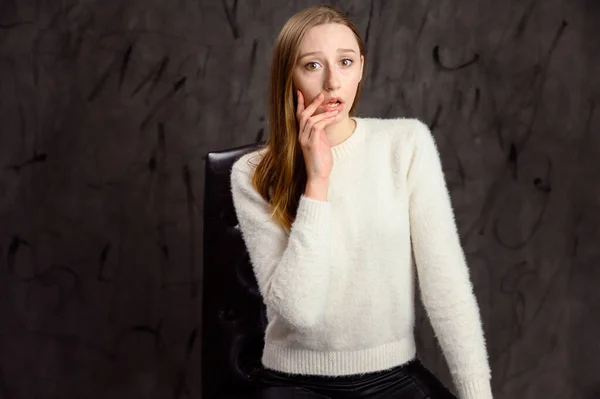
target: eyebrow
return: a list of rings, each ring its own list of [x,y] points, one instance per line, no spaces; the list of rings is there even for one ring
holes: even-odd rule
[[[298,59],[301,59],[310,55],[318,54],[322,54],[322,52],[318,51],[313,51],[315,52],[310,52],[300,55]],[[337,51],[338,53],[347,52],[352,52],[356,53],[356,51],[352,49],[350,49],[338,48]]]

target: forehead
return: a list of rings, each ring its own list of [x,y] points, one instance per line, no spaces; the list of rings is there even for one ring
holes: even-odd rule
[[[306,33],[300,45],[300,53],[304,53],[308,52],[317,51],[329,52],[334,51],[339,47],[354,49],[358,52],[358,44],[354,35],[351,29],[344,25],[335,23],[328,23],[310,28]]]

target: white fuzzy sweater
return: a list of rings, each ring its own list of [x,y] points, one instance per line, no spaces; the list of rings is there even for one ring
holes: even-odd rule
[[[417,276],[421,297],[448,364],[460,399],[491,399],[490,371],[479,311],[457,229],[454,214],[437,147],[429,128],[417,119],[356,118],[356,130],[347,140],[332,148],[334,160],[326,202],[301,196],[296,218],[289,234],[270,218],[271,207],[251,185],[253,165],[260,161],[260,151],[255,151],[245,155],[235,162],[231,172],[231,190],[240,228],[267,311],[268,323],[262,360],[264,367],[289,373],[336,376],[373,372],[404,364],[416,356],[414,333],[414,281]]]

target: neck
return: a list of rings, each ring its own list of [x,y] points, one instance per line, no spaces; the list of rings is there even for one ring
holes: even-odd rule
[[[345,119],[335,124],[331,124],[325,127],[325,131],[328,141],[329,145],[332,147],[337,145],[343,142],[353,134],[355,127],[355,123],[348,115]]]

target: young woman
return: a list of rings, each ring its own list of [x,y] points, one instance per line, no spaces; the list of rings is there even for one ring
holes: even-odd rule
[[[365,46],[353,24],[342,14],[327,5],[305,9],[289,19],[277,39],[271,64],[269,138],[264,147],[241,156],[231,170],[231,188],[239,225],[267,311],[268,319],[260,380],[263,387],[258,398],[294,397],[343,399],[362,398],[384,399],[455,398],[417,359],[413,332],[415,277],[419,283],[421,297],[449,366],[460,399],[491,399],[490,372],[482,326],[436,145],[428,127],[417,119],[386,119],[354,117],[366,67]]]

